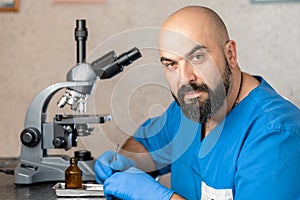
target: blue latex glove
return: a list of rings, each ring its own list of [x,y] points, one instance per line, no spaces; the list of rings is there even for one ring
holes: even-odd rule
[[[116,159],[114,162],[113,160],[115,153],[115,152],[110,151],[106,151],[96,160],[94,166],[94,170],[97,184],[98,183],[102,183],[115,172],[118,171],[123,171],[135,166],[135,164],[131,159],[127,158],[126,157],[119,154],[116,154]]]
[[[141,200],[141,199],[145,200],[149,199],[150,200],[169,200],[174,192],[153,179],[153,178],[144,172],[134,167],[133,167],[123,172],[119,172],[115,173],[107,179],[104,183],[104,193],[107,199],[111,199],[116,198],[124,200]]]

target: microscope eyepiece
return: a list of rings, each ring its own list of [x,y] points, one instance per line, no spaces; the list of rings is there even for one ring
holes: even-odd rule
[[[82,19],[77,19],[76,22],[76,27],[75,31],[87,31],[86,24],[86,20]],[[79,32],[74,32],[77,33]]]
[[[76,20],[76,26],[74,34],[75,35],[75,39],[77,43],[77,63],[81,63],[85,61],[86,55],[86,42],[88,35],[88,31],[86,27],[86,20],[82,19],[78,20]]]
[[[142,56],[139,50],[137,49],[139,48],[134,47],[134,48],[124,53],[119,56],[118,56],[116,60],[118,64],[119,64],[121,68],[122,67],[126,66],[130,64],[134,61],[136,60]]]
[[[91,63],[91,64],[94,69],[94,70],[100,79],[106,79],[110,78],[123,71],[124,67],[130,64],[142,56],[138,48],[134,47],[134,48],[118,56],[116,54],[114,51],[111,51],[106,54],[100,58]]]

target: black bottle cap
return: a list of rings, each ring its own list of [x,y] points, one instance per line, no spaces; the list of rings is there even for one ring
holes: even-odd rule
[[[92,158],[90,151],[86,150],[77,150],[79,151],[75,151],[74,154],[78,161],[84,161],[93,160],[93,156]]]

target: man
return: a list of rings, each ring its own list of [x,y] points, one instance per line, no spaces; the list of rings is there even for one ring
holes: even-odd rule
[[[299,108],[278,95],[262,77],[255,77],[241,71],[238,64],[236,46],[234,41],[230,40],[224,23],[216,13],[208,8],[197,6],[189,6],[179,10],[172,15],[163,23],[159,36],[159,49],[160,57],[168,83],[175,100],[163,115],[147,120],[124,145],[120,154],[114,160],[114,153],[109,151],[100,156],[95,164],[96,181],[104,184],[105,193],[107,198],[134,199],[300,199],[300,113]],[[167,188],[156,181],[144,172],[162,174],[171,172],[171,189]]]

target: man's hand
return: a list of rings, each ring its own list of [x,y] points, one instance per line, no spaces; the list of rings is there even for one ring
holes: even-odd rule
[[[117,172],[110,176],[104,183],[104,193],[107,199],[113,199],[113,197],[124,200],[131,199],[143,199],[147,200],[147,199],[151,200],[155,199],[164,200],[169,200],[174,192],[162,185],[156,181],[150,176],[142,171],[134,167],[132,167],[127,170],[123,172]]]
[[[94,168],[96,180],[97,183],[102,183],[115,172],[118,171],[122,171],[126,170],[131,167],[135,167],[135,163],[130,159],[123,156],[119,154],[116,154],[116,158],[117,159],[113,160],[114,158],[115,152],[110,151],[106,151],[97,159],[94,165]]]

